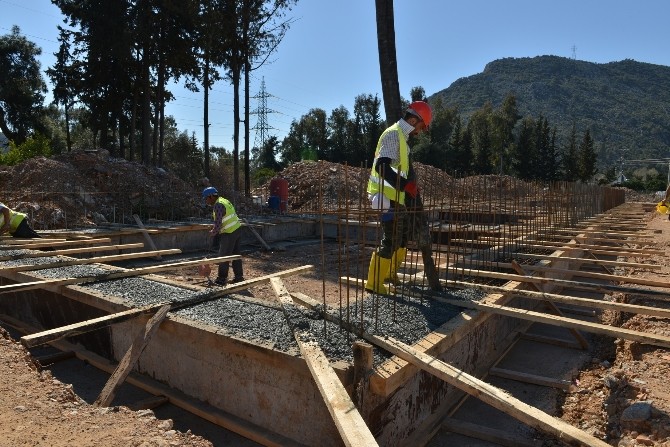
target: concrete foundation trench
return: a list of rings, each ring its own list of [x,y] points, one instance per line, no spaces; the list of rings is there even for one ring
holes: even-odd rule
[[[603,299],[609,293],[628,291],[615,269],[652,250],[641,222],[650,205],[624,202],[623,193],[606,189],[575,193],[576,201],[554,200],[543,193],[515,195],[504,209],[478,209],[472,204],[425,200],[433,252],[443,290],[437,293],[427,286],[420,252],[412,245],[390,295],[367,294],[361,286],[371,253],[381,233],[375,216],[349,207],[297,215],[246,216],[243,246],[261,250],[338,251],[338,266],[310,265],[275,271],[224,287],[190,284],[161,275],[165,271],[222,260],[201,254],[208,223],[148,223],[140,228],[127,226],[83,231],[52,231],[42,240],[20,241],[3,238],[0,253],[0,323],[16,332],[35,356],[48,358],[53,368],[73,357],[100,372],[88,391],[98,405],[111,406],[134,399],[133,406],[158,409],[168,403],[186,412],[183,428],[189,427],[189,417],[197,417],[235,434],[211,440],[216,445],[390,446],[493,445],[542,445],[542,439],[554,439],[558,444],[609,445],[551,415],[548,393],[568,391],[574,371],[584,361],[591,334],[603,334],[669,348],[668,337],[623,330],[597,323],[600,310],[614,307],[626,312],[645,311]],[[286,278],[312,271],[317,279],[325,268],[338,274],[327,280],[336,285],[341,305],[325,296],[310,296],[298,287],[286,287]],[[515,392],[496,385],[502,377],[514,386],[530,386],[540,406],[533,406],[515,397]],[[273,292],[265,300],[245,292],[261,283]],[[553,363],[560,349],[572,362]],[[133,395],[128,386],[142,391]],[[142,259],[142,266],[128,264]]]

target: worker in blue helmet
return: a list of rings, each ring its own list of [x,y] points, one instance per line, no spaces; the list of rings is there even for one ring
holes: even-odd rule
[[[206,187],[202,193],[202,197],[206,204],[213,207],[213,226],[208,235],[213,236],[212,248],[218,251],[218,256],[240,255],[241,223],[231,202],[223,197],[219,196],[217,189],[213,187]],[[229,262],[223,262],[218,265],[218,276],[215,281],[216,285],[224,286],[227,284],[227,280],[229,269]],[[244,282],[242,263],[241,259],[232,260],[232,266],[234,277],[231,283]]]

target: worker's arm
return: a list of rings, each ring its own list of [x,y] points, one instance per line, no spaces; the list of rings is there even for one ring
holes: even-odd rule
[[[210,235],[213,236],[217,235],[221,229],[223,217],[224,217],[226,212],[224,206],[218,202],[213,205],[214,221],[213,227],[210,231]]]
[[[3,234],[9,231],[10,227],[10,216],[9,209],[6,207],[2,207],[1,211],[3,215],[3,224],[1,228],[0,226],[0,234]]]

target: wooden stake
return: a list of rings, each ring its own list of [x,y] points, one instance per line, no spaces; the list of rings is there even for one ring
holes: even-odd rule
[[[150,248],[154,251],[158,250],[147,230],[144,226],[140,218],[137,214],[133,214],[133,217],[141,231]],[[160,255],[155,258],[159,260],[161,260],[162,259]]]
[[[151,339],[166,316],[170,309],[170,305],[163,305],[147,323],[144,329],[135,339],[114,372],[111,376],[100,394],[93,405],[103,407],[108,407],[113,400],[118,389],[130,372]]]

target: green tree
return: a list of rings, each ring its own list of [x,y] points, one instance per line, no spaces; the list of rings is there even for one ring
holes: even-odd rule
[[[597,157],[595,152],[593,139],[591,138],[590,131],[586,129],[583,139],[579,147],[578,156],[578,179],[583,182],[587,182],[591,180],[597,171],[596,166]]]
[[[492,158],[491,118],[493,113],[491,102],[487,102],[482,108],[473,113],[468,123],[468,131],[471,135],[474,155],[473,166],[474,172],[478,174],[491,174],[494,170],[491,162]]]
[[[44,130],[42,124],[44,95],[47,91],[45,83],[40,73],[40,64],[36,58],[41,54],[41,49],[21,35],[19,26],[13,26],[10,34],[0,37],[0,128],[6,137],[19,145],[26,141],[31,132]]]
[[[343,163],[350,160],[354,150],[352,143],[353,125],[351,121],[349,112],[344,106],[340,106],[332,111],[327,121],[328,143],[327,151],[324,155],[324,159],[333,162]]]
[[[535,160],[537,159],[535,145],[536,140],[535,135],[535,130],[537,125],[534,119],[530,117],[527,117],[522,120],[518,134],[517,141],[511,156],[511,166],[514,174],[520,178],[526,180],[531,180],[536,178],[536,171]]]
[[[379,137],[386,126],[384,121],[381,120],[380,113],[381,103],[378,97],[369,94],[367,95],[359,95],[355,98],[354,111],[355,134],[353,137],[354,144],[358,149],[351,154],[351,159],[348,160],[350,165],[357,166],[372,162]]]
[[[279,142],[276,136],[270,136],[266,141],[264,145],[260,148],[258,156],[256,162],[258,169],[268,169],[274,171],[279,171],[280,166],[276,159],[275,155],[278,149]]]
[[[571,132],[567,144],[564,149],[561,159],[561,164],[564,180],[571,182],[578,180],[579,176],[578,165],[579,167],[578,158],[578,151],[576,127],[574,123],[573,123]]]

